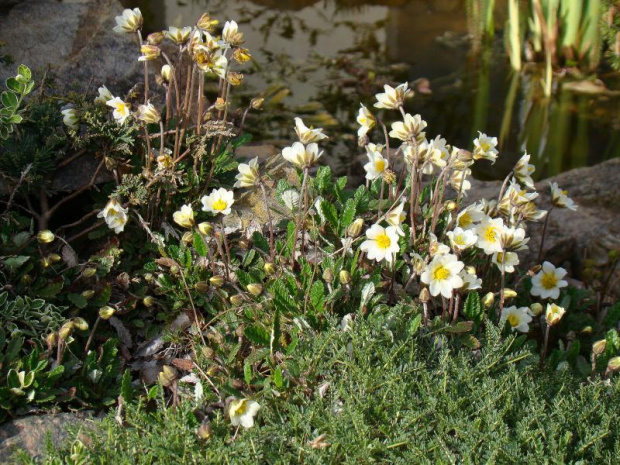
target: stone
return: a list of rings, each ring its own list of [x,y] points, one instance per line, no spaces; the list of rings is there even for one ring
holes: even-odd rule
[[[0,64],[0,80],[15,75],[18,65],[23,63],[33,70],[36,80],[41,78],[48,66],[57,78],[56,83],[60,92],[77,83],[79,90],[95,94],[98,87],[104,84],[114,92],[127,90],[141,79],[142,65],[137,60],[139,53],[136,39],[127,35],[113,32],[116,16],[122,13],[123,7],[119,0],[73,0],[69,2],[60,2],[56,0],[24,0],[11,7],[6,14],[0,15],[0,41],[5,43],[0,52],[11,57],[14,63],[9,65]]]
[[[46,451],[46,446],[48,438],[54,446],[59,446],[70,437],[68,428],[82,424],[91,416],[87,413],[60,413],[35,416],[29,416],[17,419],[0,426],[0,463],[13,463],[12,457],[16,450],[23,450],[36,460],[42,458]]]

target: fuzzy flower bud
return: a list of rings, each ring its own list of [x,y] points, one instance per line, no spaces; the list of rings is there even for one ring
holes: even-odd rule
[[[95,292],[94,290],[86,290],[81,293],[81,294],[84,298],[88,300],[92,298],[94,296]]]
[[[104,320],[109,320],[115,313],[115,309],[109,306],[104,306],[99,309],[99,317]]]
[[[143,304],[147,307],[151,307],[154,305],[155,301],[154,297],[150,296],[145,296],[143,300]]]
[[[544,308],[542,304],[538,303],[533,303],[530,307],[530,309],[531,311],[534,316],[538,316],[542,314]]]
[[[239,306],[243,303],[244,299],[242,295],[238,294],[231,296],[229,300],[230,300],[231,304],[236,305],[234,306]]]
[[[167,64],[161,67],[161,75],[163,79],[166,83],[170,82],[171,78],[172,68]]]
[[[220,22],[217,20],[212,19],[208,13],[204,13],[199,19],[197,22],[197,27],[202,30],[207,32],[211,32],[213,31],[215,26]]]
[[[548,304],[546,311],[545,318],[548,325],[551,326],[555,325],[560,322],[565,313],[565,309],[562,307],[555,304]]]
[[[148,124],[158,124],[161,118],[160,113],[149,101],[146,105],[140,105],[138,109],[138,119]]]
[[[491,292],[489,292],[483,297],[482,302],[485,307],[488,308],[492,306],[494,302],[495,298],[494,294]]]
[[[83,270],[82,275],[85,278],[89,278],[95,275],[97,271],[97,269],[96,268],[88,267]]]
[[[361,234],[364,223],[364,220],[361,218],[357,218],[348,226],[347,231],[348,236],[352,238],[356,238]]]
[[[50,243],[54,241],[55,237],[55,235],[49,230],[41,230],[37,235],[37,241],[40,243]]]
[[[61,327],[58,332],[58,335],[60,339],[64,341],[68,339],[68,338],[72,333],[74,329],[74,324],[70,321],[69,321],[64,324]]]
[[[620,356],[618,356],[611,358],[608,362],[608,370],[612,371],[616,371],[620,370]]]
[[[72,318],[72,322],[75,327],[79,330],[84,331],[88,330],[89,326],[87,322],[84,318],[80,317]]]
[[[332,270],[328,268],[328,269],[325,270],[322,275],[323,280],[328,283],[332,283],[334,280],[334,275]]]
[[[518,295],[517,292],[511,289],[507,288],[505,288],[504,291],[504,297],[507,299],[513,298],[517,296]]]
[[[271,275],[275,274],[276,270],[276,268],[274,264],[269,262],[266,262],[263,267],[264,271],[267,275]]]
[[[218,287],[222,286],[224,282],[224,278],[220,276],[212,276],[209,280],[209,281],[213,286]]]
[[[154,45],[145,44],[141,46],[141,51],[142,55],[138,59],[138,61],[149,61],[156,60],[161,54],[160,48]]]
[[[166,35],[162,32],[155,32],[148,35],[146,40],[147,44],[152,45],[160,45],[163,41]]]
[[[250,293],[256,297],[257,297],[261,294],[263,290],[263,286],[260,284],[254,283],[250,283],[252,284],[248,284],[247,288]]]
[[[198,224],[198,228],[201,234],[205,235],[206,236],[211,236],[213,232],[213,227],[210,223],[206,222],[202,222]]]
[[[602,339],[595,342],[592,347],[592,353],[597,356],[602,354],[606,349],[607,343],[606,339]]]
[[[346,270],[341,270],[339,274],[339,279],[340,283],[344,285],[348,285],[351,281],[352,279],[350,273]]]

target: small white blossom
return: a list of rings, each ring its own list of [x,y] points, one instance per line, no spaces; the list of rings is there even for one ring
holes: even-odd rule
[[[496,148],[498,141],[496,137],[488,137],[486,134],[479,132],[479,137],[474,140],[474,151],[473,156],[475,160],[484,159],[490,160],[494,163],[497,159],[498,151]]]
[[[214,189],[208,196],[204,195],[201,199],[203,206],[202,210],[214,214],[220,214],[227,215],[231,213],[231,207],[234,202],[234,195],[232,191],[229,191],[224,188],[220,188],[218,189]]]
[[[552,326],[558,323],[562,318],[566,312],[564,308],[553,303],[549,303],[547,306],[545,316],[546,321],[549,326]]]
[[[573,200],[567,196],[567,191],[560,189],[557,183],[553,182],[554,183],[550,183],[552,196],[552,201],[555,206],[559,208],[564,208],[569,209],[574,211],[577,210],[577,206]]]
[[[529,163],[530,157],[532,156],[526,153],[519,159],[514,169],[514,176],[521,182],[530,188],[534,188],[534,182],[531,176],[535,170],[535,166]]]
[[[476,244],[478,239],[474,231],[470,229],[466,230],[459,227],[457,227],[452,231],[446,233],[450,241],[451,246],[454,251],[457,252],[463,251]]]
[[[563,280],[568,271],[560,267],[557,268],[549,262],[545,261],[542,266],[542,269],[532,279],[532,285],[531,294],[534,296],[539,296],[543,299],[549,298],[553,299],[557,299],[560,293],[560,289],[568,285],[567,281]]]
[[[358,137],[364,136],[375,126],[376,122],[375,118],[369,110],[362,104],[360,104],[361,107],[358,113],[357,121],[360,126],[358,130]]]
[[[483,206],[479,203],[475,203],[470,205],[463,210],[458,214],[456,222],[457,226],[463,229],[472,229],[476,228],[477,224],[485,217],[483,210]]]
[[[377,224],[373,224],[366,232],[367,239],[360,245],[360,249],[364,252],[366,252],[369,259],[379,262],[385,260],[389,263],[393,262],[395,254],[399,251],[398,236],[395,226],[389,226],[385,228]]]
[[[315,143],[311,143],[306,146],[300,142],[294,142],[291,147],[284,148],[281,155],[288,161],[301,168],[307,168],[315,164],[324,152],[319,152],[318,145]]]
[[[114,32],[121,33],[134,33],[138,31],[142,27],[143,19],[141,12],[139,8],[134,8],[133,10],[129,9],[125,9],[121,15],[115,18],[117,25],[113,28]]]
[[[297,190],[293,189],[288,189],[282,193],[281,198],[282,201],[285,205],[290,211],[295,211],[299,206],[300,196]]]
[[[63,123],[69,128],[74,130],[78,130],[80,120],[78,114],[76,110],[72,108],[66,109],[61,111],[63,118]]]
[[[389,136],[403,141],[422,139],[426,136],[422,131],[426,128],[427,124],[421,117],[419,114],[414,115],[406,114],[403,122],[398,121],[391,124],[392,131],[390,131]]]
[[[509,307],[505,307],[502,311],[500,318],[500,327],[507,321],[511,327],[512,331],[517,331],[525,333],[529,332],[529,324],[532,320],[532,316],[530,315],[528,307],[520,307],[513,306]]]
[[[456,255],[449,254],[435,256],[421,275],[421,281],[429,286],[429,290],[432,296],[436,296],[440,294],[446,298],[450,298],[454,289],[462,288],[463,284],[463,280],[459,274],[463,270],[464,266],[463,262],[459,261]]]
[[[191,205],[187,204],[182,206],[180,210],[175,212],[173,215],[173,220],[178,224],[183,227],[190,228],[194,225],[194,213]]]
[[[366,152],[369,162],[363,166],[366,173],[366,179],[371,180],[377,179],[383,175],[388,166],[387,159],[382,156],[380,152],[375,151]]]
[[[232,426],[241,426],[247,429],[252,427],[254,424],[254,418],[257,414],[261,406],[255,401],[243,398],[245,399],[235,399],[229,404],[228,413]]]
[[[258,157],[256,157],[247,164],[241,163],[238,166],[238,173],[235,178],[237,180],[234,185],[234,187],[250,187],[254,186],[258,183],[259,179],[258,161]]]
[[[97,216],[99,218],[103,218],[109,228],[114,230],[116,234],[122,232],[128,220],[127,209],[122,207],[122,205],[115,199],[110,199],[104,208]]]
[[[114,98],[113,94],[109,91],[105,85],[102,86],[98,88],[98,92],[99,96],[94,99],[94,103],[99,104],[105,105],[108,101],[113,100]]]
[[[492,256],[492,262],[502,271],[509,273],[513,273],[515,270],[514,266],[519,264],[519,259],[517,254],[513,252],[495,252]]]
[[[384,85],[384,93],[376,94],[377,103],[373,104],[376,108],[397,109],[403,106],[404,100],[408,92],[408,83],[404,83],[394,88],[388,85]]]
[[[324,130],[321,128],[314,129],[312,128],[308,128],[299,117],[294,118],[295,124],[295,130],[300,142],[303,144],[309,144],[314,142],[318,142],[328,137],[322,132]]]
[[[164,32],[167,37],[178,45],[183,45],[189,41],[192,30],[192,28],[190,27],[177,28],[177,27],[170,26],[168,30]]]
[[[124,124],[127,119],[131,114],[130,109],[130,105],[118,97],[116,97],[106,102],[106,105],[114,109],[113,116],[119,124]]]
[[[243,33],[239,32],[238,28],[238,24],[234,21],[227,21],[224,26],[222,34],[222,39],[231,45],[241,45],[244,41],[243,37]]]
[[[459,275],[463,281],[463,286],[462,284],[461,290],[466,290],[468,291],[473,290],[480,289],[482,284],[482,279],[477,277],[476,273],[469,273],[464,268],[459,274]]]
[[[501,236],[504,230],[504,224],[502,218],[493,219],[489,217],[485,217],[477,227],[476,232],[478,236],[478,245],[486,254],[490,255],[496,252],[502,252],[501,241]]]
[[[386,222],[391,226],[395,227],[397,232],[399,236],[405,236],[404,232],[402,228],[402,224],[406,218],[406,214],[404,211],[405,202],[403,200],[399,205],[388,212],[385,217]]]

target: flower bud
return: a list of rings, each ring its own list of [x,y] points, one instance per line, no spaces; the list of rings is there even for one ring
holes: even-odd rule
[[[210,223],[206,222],[203,222],[198,224],[198,228],[201,234],[205,235],[206,236],[211,236],[213,232],[213,227]]]
[[[513,298],[517,296],[517,292],[511,289],[507,288],[505,288],[504,291],[504,297],[507,299]]]
[[[542,268],[542,265],[534,265],[528,272],[528,274],[532,275],[532,276],[539,272]]]
[[[83,297],[88,300],[92,298],[94,296],[95,292],[94,290],[86,290],[81,293],[82,297]]]
[[[53,263],[59,262],[61,260],[61,256],[55,253],[53,253],[48,255],[48,259]]]
[[[424,286],[420,292],[419,298],[422,303],[428,303],[430,300],[430,294],[428,288],[425,288]]]
[[[228,83],[232,86],[237,86],[241,84],[244,78],[243,74],[237,72],[229,71],[226,76],[226,79]]]
[[[332,270],[328,268],[323,272],[322,277],[324,281],[331,284],[334,280],[334,275]]]
[[[597,356],[603,353],[606,349],[607,343],[606,339],[602,339],[595,342],[594,343],[592,347],[592,353]]]
[[[37,235],[37,241],[40,243],[50,243],[54,241],[55,237],[55,235],[49,230],[41,230]]]
[[[238,294],[231,296],[229,300],[230,300],[231,304],[236,305],[234,306],[239,306],[243,303],[244,299],[242,295],[241,294]]]
[[[222,97],[218,97],[214,105],[217,110],[219,111],[223,111],[226,107],[227,106],[226,102]]]
[[[162,43],[166,35],[162,32],[155,32],[148,35],[146,40],[147,44],[152,45],[158,45]]]
[[[115,309],[109,306],[104,306],[99,309],[99,317],[104,320],[109,320],[115,313]]]
[[[260,296],[263,290],[263,286],[260,284],[255,283],[247,284],[247,288],[250,293],[256,297]]]
[[[250,60],[251,60],[251,54],[250,54],[248,49],[242,48],[236,48],[232,54],[232,58],[236,61],[241,64],[245,63]]]
[[[143,303],[146,307],[150,307],[154,305],[155,301],[154,297],[150,296],[145,296],[143,299]]]
[[[218,287],[222,286],[224,282],[224,278],[221,276],[212,276],[209,280],[209,281],[214,287]]]
[[[450,212],[455,210],[457,206],[456,202],[455,202],[451,200],[445,202],[444,207],[445,211],[446,211]]]
[[[253,98],[250,103],[250,107],[255,110],[259,109],[261,108],[263,104],[265,99],[263,98]]]
[[[347,231],[348,236],[352,238],[356,238],[361,234],[364,223],[364,220],[361,218],[357,218],[348,226]]]
[[[46,336],[46,343],[49,351],[51,351],[57,345],[58,341],[58,334],[54,332],[51,333]]]
[[[193,243],[193,236],[192,232],[188,231],[186,231],[183,235],[181,240],[184,244],[189,245]]]
[[[556,325],[561,320],[565,313],[565,309],[562,307],[555,304],[547,304],[547,307],[545,317],[547,324],[550,326]]]
[[[542,304],[538,303],[533,303],[530,307],[530,309],[531,311],[534,316],[538,316],[542,314],[544,308]]]
[[[171,69],[170,65],[167,64],[161,67],[161,75],[164,82],[169,83],[171,79],[172,67]]]
[[[581,331],[582,334],[586,334],[587,335],[592,333],[593,332],[593,328],[590,326],[585,326]]]
[[[149,102],[144,105],[140,105],[138,108],[138,116],[137,114],[138,119],[148,124],[158,124],[161,118],[160,113],[155,107]]]
[[[145,273],[144,275],[144,279],[145,281],[150,283],[151,282],[154,280],[152,273]]]
[[[620,356],[618,356],[611,358],[608,362],[608,370],[613,371],[618,371],[620,368]]]
[[[59,338],[64,341],[71,335],[74,329],[74,325],[71,321],[67,321],[69,322],[64,323],[59,330],[58,333]]]
[[[20,278],[20,282],[23,284],[30,284],[33,280],[32,276],[28,274],[25,274]]]
[[[265,273],[270,276],[271,275],[275,274],[276,270],[276,268],[274,264],[269,262],[266,262],[263,268]]]
[[[206,422],[202,422],[198,429],[197,430],[197,434],[200,439],[205,440],[209,439],[212,435],[213,433],[212,428],[209,422],[208,421]]]
[[[219,22],[218,20],[211,19],[210,15],[208,13],[204,13],[199,19],[197,22],[197,27],[202,30],[208,32],[212,32],[214,28]]]
[[[240,248],[244,250],[248,250],[250,246],[249,241],[246,239],[240,239],[237,244]]]
[[[201,281],[194,284],[194,288],[198,291],[202,293],[206,293],[209,289],[209,283],[208,283],[205,281]]]
[[[493,305],[495,298],[494,294],[491,292],[489,292],[483,297],[482,301],[483,305],[487,308],[489,308]]]
[[[72,319],[72,321],[73,325],[79,330],[83,331],[88,330],[89,326],[87,322],[84,318],[80,317],[76,317]]]
[[[82,275],[85,278],[89,278],[95,275],[97,271],[97,269],[96,268],[88,267],[83,270]]]
[[[151,61],[156,59],[160,57],[161,52],[160,48],[155,45],[146,44],[141,46],[141,51],[142,55],[138,59],[138,61]]]
[[[348,285],[351,281],[352,279],[350,273],[346,270],[341,270],[339,274],[339,279],[340,283],[344,285]]]

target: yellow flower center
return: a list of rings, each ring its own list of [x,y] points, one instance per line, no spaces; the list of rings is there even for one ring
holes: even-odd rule
[[[391,246],[391,240],[388,235],[384,233],[379,235],[375,238],[375,240],[379,248],[386,249]]]
[[[481,149],[485,152],[489,151],[491,147],[491,146],[488,142],[484,141],[486,142],[481,142],[480,145]]]
[[[213,203],[213,209],[218,211],[222,211],[226,209],[227,207],[227,202],[224,200],[220,198]]]
[[[433,276],[434,280],[440,281],[444,280],[448,278],[450,274],[450,270],[442,265],[438,266],[433,272]]]
[[[465,241],[461,234],[459,234],[459,235],[455,237],[455,241],[454,242],[458,245],[464,245],[465,243]]]
[[[513,314],[512,314],[507,317],[507,320],[512,327],[519,325],[520,321],[518,316]]]
[[[247,403],[246,399],[244,399],[237,401],[233,401],[233,402],[230,407],[230,415],[233,416],[237,416],[242,415],[246,412],[247,408]]]
[[[548,290],[553,289],[557,286],[558,280],[555,275],[554,273],[543,273],[543,275],[541,279],[541,283],[542,287]]]
[[[488,226],[484,232],[484,237],[487,242],[493,242],[491,243],[497,242],[497,237],[496,228],[493,226]]]
[[[500,263],[504,263],[505,259],[505,257],[504,253],[500,252],[498,252],[497,255],[497,262]]]
[[[472,219],[469,213],[467,212],[462,214],[460,218],[458,220],[458,226],[462,228],[464,228],[468,226],[472,223]]]
[[[379,172],[383,172],[385,168],[385,161],[380,159],[375,161],[375,170]]]

